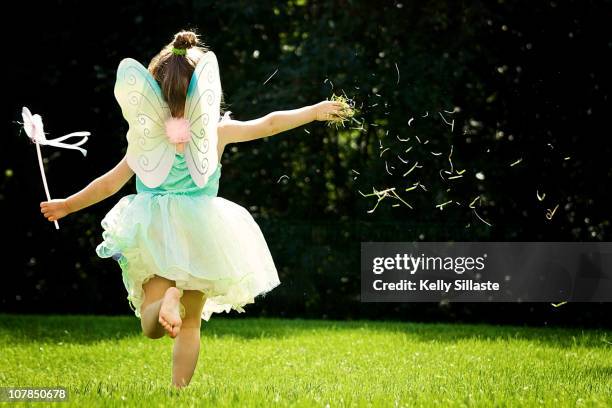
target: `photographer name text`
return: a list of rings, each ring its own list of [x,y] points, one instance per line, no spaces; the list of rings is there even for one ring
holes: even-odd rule
[[[434,280],[426,279],[421,279],[418,281],[411,281],[403,279],[395,282],[385,282],[381,280],[375,280],[373,283],[374,290],[379,291],[425,291],[450,293],[451,289],[455,291],[500,291],[500,284],[497,282],[487,281],[483,282],[466,279],[459,279],[452,282],[448,282],[441,279]]]

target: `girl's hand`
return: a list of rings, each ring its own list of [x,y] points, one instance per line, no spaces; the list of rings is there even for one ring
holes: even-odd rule
[[[52,200],[40,203],[41,211],[44,217],[51,221],[56,221],[70,213],[65,199],[52,199]]]
[[[332,120],[338,118],[345,108],[345,107],[342,103],[334,101],[323,101],[314,105],[315,115],[317,121],[323,121]]]

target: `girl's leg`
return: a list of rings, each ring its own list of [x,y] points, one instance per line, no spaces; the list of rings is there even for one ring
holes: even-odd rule
[[[173,359],[172,382],[175,387],[180,388],[188,385],[190,382],[196,367],[198,359],[200,347],[200,337],[201,317],[204,304],[206,299],[203,292],[192,290],[184,290],[181,301],[185,308],[185,313],[179,333],[175,339],[173,351]]]
[[[164,296],[169,289],[175,286],[175,282],[156,275],[143,285],[143,289],[145,293],[145,298],[140,308],[141,318],[141,325],[144,335],[150,338],[155,339],[163,337],[165,333],[164,327],[160,324],[159,319],[160,309],[164,300]]]

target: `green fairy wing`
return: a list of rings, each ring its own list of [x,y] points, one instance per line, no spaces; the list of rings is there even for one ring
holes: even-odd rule
[[[218,164],[217,145],[217,127],[219,120],[220,109],[221,87],[217,59],[213,51],[208,51],[197,64],[193,74],[188,88],[185,106],[184,116],[190,124],[191,138],[185,149],[185,159],[192,178],[199,187],[206,185],[209,177],[216,169]]]
[[[147,187],[153,188],[158,186],[166,179],[175,159],[176,147],[166,137],[165,121],[171,117],[170,110],[162,95],[161,88],[145,67],[135,60],[130,58],[123,59],[118,68],[114,92],[116,99],[121,107],[123,116],[130,126],[127,135],[128,144],[127,155],[127,162],[130,167]]]

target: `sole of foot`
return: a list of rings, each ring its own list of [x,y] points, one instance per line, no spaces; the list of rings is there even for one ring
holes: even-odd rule
[[[159,314],[159,322],[171,338],[175,338],[179,334],[182,322],[180,314],[180,290],[175,287],[171,287],[166,290],[164,295]]]

